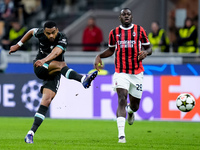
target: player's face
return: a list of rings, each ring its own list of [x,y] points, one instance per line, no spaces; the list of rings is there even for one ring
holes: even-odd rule
[[[122,26],[127,27],[129,27],[131,25],[132,21],[132,15],[130,10],[128,9],[123,9],[120,14],[119,18],[122,24]]]
[[[58,28],[54,27],[52,28],[46,28],[44,29],[44,33],[49,40],[50,42],[54,42],[54,41],[56,37],[58,32]]]

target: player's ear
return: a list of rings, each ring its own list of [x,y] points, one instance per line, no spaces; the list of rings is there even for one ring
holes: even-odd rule
[[[120,16],[118,18],[121,22],[121,16]]]

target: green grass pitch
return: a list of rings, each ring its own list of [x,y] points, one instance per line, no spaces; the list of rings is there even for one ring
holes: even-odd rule
[[[174,150],[200,150],[200,122],[178,122],[156,121],[136,121],[130,126],[126,121],[126,131],[125,129],[127,143],[123,144],[118,144],[117,132],[117,128],[116,121],[110,120],[84,120],[62,119],[54,119],[46,118],[36,133],[34,137],[34,144],[27,144],[24,142],[24,138],[31,126],[34,118],[0,117],[0,149],[3,150],[72,150],[135,150],[133,149],[142,150],[163,150],[167,149]]]

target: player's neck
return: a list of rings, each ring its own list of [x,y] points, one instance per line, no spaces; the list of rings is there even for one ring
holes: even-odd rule
[[[121,25],[125,28],[129,28],[132,24],[132,23],[128,24],[123,24]]]

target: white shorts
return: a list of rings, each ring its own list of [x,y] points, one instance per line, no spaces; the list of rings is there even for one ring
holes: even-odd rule
[[[143,76],[143,72],[140,73],[135,75],[135,74],[118,73],[115,72],[113,78],[113,88],[115,92],[117,88],[122,88],[127,90],[129,94],[133,96],[134,97],[141,99],[142,95],[142,90]]]

